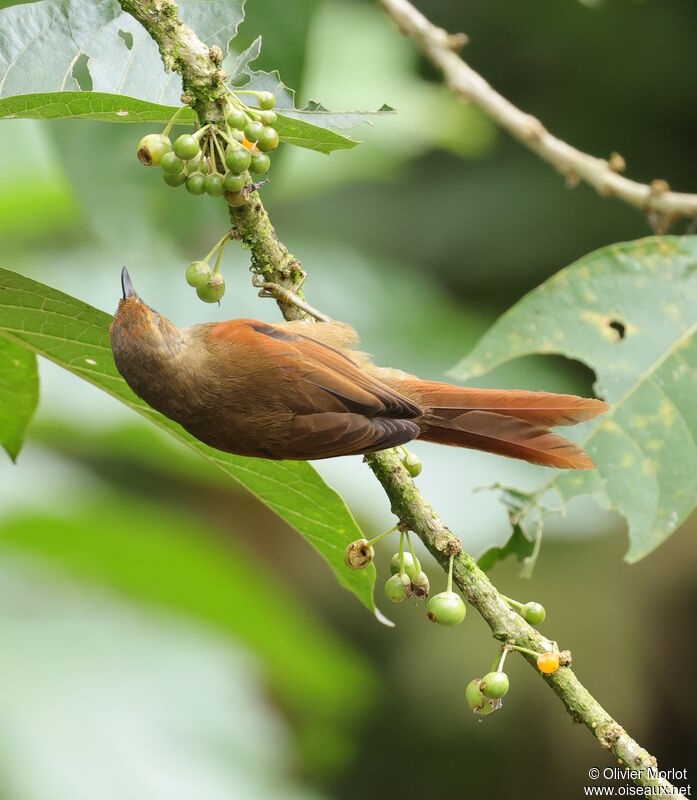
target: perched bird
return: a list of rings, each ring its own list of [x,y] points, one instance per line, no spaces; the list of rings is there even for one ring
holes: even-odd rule
[[[151,406],[177,422],[199,440],[219,450],[248,456],[272,459],[310,460],[378,451],[417,439],[481,450],[556,468],[591,469],[595,464],[581,447],[548,430],[550,426],[569,425],[592,419],[610,407],[604,401],[542,392],[479,389],[423,380],[403,372],[375,367],[366,355],[352,348],[356,343],[355,331],[344,324],[299,322],[272,324],[246,319],[198,325],[180,329],[140,299],[125,268],[122,273],[123,298],[109,332],[116,367],[134,392]]]

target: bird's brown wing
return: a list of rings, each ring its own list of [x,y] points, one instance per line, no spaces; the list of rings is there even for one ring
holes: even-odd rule
[[[342,352],[326,344],[283,327],[252,320],[236,320],[212,326],[211,337],[222,343],[228,342],[243,349],[259,373],[274,376],[275,388],[283,394],[283,407],[291,412],[291,420],[287,427],[287,441],[275,443],[264,455],[274,458],[315,459],[358,453],[365,453],[387,448],[412,440],[419,434],[419,427],[413,420],[424,413],[418,405],[363,370]]]

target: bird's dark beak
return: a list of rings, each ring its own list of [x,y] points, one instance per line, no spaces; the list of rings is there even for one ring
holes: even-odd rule
[[[121,275],[121,279],[123,295],[123,299],[127,299],[132,297],[137,300],[143,302],[135,290],[131,280],[130,276],[126,267],[123,267]]]

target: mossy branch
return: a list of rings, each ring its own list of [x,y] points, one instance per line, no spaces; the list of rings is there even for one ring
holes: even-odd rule
[[[471,556],[463,551],[460,541],[447,527],[423,496],[405,468],[395,450],[387,450],[365,457],[367,463],[381,484],[402,527],[415,532],[439,564],[447,571],[451,554],[455,555],[454,580],[469,602],[488,623],[496,639],[540,652],[550,649],[551,643],[512,610]],[[204,122],[215,118],[222,90],[217,58],[178,17],[176,6],[171,0],[120,0],[122,7],[143,24],[159,46],[165,66],[181,72],[190,103]],[[573,719],[585,725],[604,748],[610,751],[620,763],[642,775],[636,782],[643,786],[662,787],[668,794],[672,788],[670,782],[658,777],[650,777],[650,770],[656,770],[656,760],[623,730],[583,686],[569,666],[563,666],[553,675],[541,676],[554,690]],[[254,191],[245,205],[230,210],[234,235],[250,250],[252,271],[265,282],[291,291],[306,276],[299,262],[278,238],[258,193]],[[285,319],[310,319],[318,314],[305,303],[288,302],[288,293],[279,292],[276,299]],[[523,655],[536,669],[534,657]]]

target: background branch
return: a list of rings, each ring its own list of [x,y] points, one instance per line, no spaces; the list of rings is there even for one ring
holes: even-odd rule
[[[551,134],[537,118],[522,111],[491,87],[484,78],[465,63],[455,51],[466,43],[467,37],[462,34],[452,35],[434,25],[407,0],[379,0],[383,9],[394,20],[401,31],[416,42],[430,61],[442,71],[447,85],[464,100],[476,103],[485,113],[525,146],[554,167],[573,185],[582,179],[603,196],[613,196],[643,211],[660,215],[667,223],[679,217],[697,217],[697,194],[672,192],[666,180],[655,180],[650,184],[643,184],[617,174],[625,169],[624,159],[615,152],[609,159],[598,158],[582,152]]]
[[[404,528],[414,531],[441,566],[447,570],[450,555],[455,553],[454,580],[469,602],[488,623],[496,639],[541,652],[550,648],[551,643],[511,609],[472,557],[463,551],[460,541],[447,527],[425,499],[401,462],[395,449],[368,455],[365,459],[389,498],[392,510]],[[211,71],[202,48],[207,49],[176,15],[176,4],[168,0],[121,0],[122,7],[143,23],[160,47],[161,53],[177,53],[178,57],[168,63],[175,68],[185,70],[187,91],[193,93],[192,106],[219,115],[216,100],[220,76]],[[669,792],[672,788],[670,783],[660,778],[649,778],[647,770],[656,767],[656,760],[623,730],[583,686],[569,666],[563,666],[553,675],[543,676],[537,669],[534,658],[524,656],[556,693],[573,719],[584,724],[604,748],[608,749],[619,761],[642,775],[636,782],[644,786],[660,786]],[[300,265],[278,238],[258,193],[254,191],[245,205],[229,209],[235,236],[243,241],[251,251],[252,271],[265,282],[279,285],[291,291],[306,277]],[[287,299],[287,294],[279,293],[277,301],[286,320],[313,318],[305,310]],[[434,29],[437,41],[445,51],[452,44],[452,39],[438,29]],[[395,4],[404,11],[404,7],[417,12],[401,0]],[[458,690],[458,702],[464,703],[464,691]],[[202,116],[201,122],[212,121],[210,116]],[[396,0],[385,0],[384,5],[390,5]],[[422,24],[431,25],[419,15]]]

